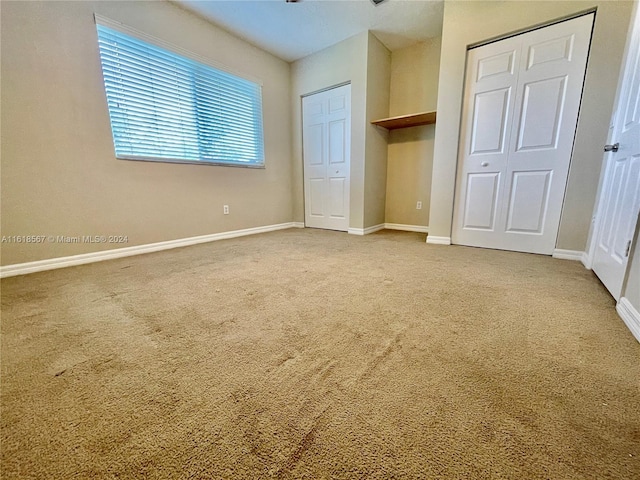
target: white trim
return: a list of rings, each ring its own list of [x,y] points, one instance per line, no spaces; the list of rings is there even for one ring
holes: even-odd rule
[[[300,94],[301,98],[302,98],[314,95],[321,93],[347,85],[351,85],[351,81],[349,80],[344,82],[330,86],[326,87],[308,93]]]
[[[582,261],[582,260],[586,252],[572,250],[554,249],[553,254],[552,252],[552,257],[558,259],[578,261]]]
[[[430,244],[445,245],[451,245],[451,237],[447,237],[435,236],[428,235],[426,239],[426,243]]]
[[[594,206],[593,214],[587,240],[587,247],[585,251],[585,254],[582,259],[582,262],[587,269],[591,270],[592,268],[596,244],[595,237],[597,233],[597,222],[599,205],[601,201],[602,178],[604,173],[604,168],[605,162],[603,162],[602,170],[600,174],[600,179],[596,199],[596,203]],[[608,138],[607,143],[611,143]],[[610,130],[609,135],[612,134]]]
[[[304,222],[292,222],[292,228],[305,228],[305,226]]]
[[[426,226],[416,225],[403,224],[389,223],[385,223],[384,226],[385,229],[397,230],[424,233],[428,233],[430,227]]]
[[[385,228],[385,224],[380,224],[372,226],[363,229],[361,228],[349,228],[348,231],[349,234],[358,235],[365,235],[370,234],[376,232]]]
[[[367,234],[373,233],[384,229],[385,228],[385,224],[379,224],[377,225],[365,228],[364,231],[365,236]]]
[[[251,228],[173,240],[155,243],[69,256],[11,265],[0,266],[0,278],[8,277],[67,267],[131,256],[215,241],[291,228],[295,226],[294,222],[285,223]]]
[[[626,297],[622,297],[616,306],[616,310],[637,341],[640,342],[640,314]]]

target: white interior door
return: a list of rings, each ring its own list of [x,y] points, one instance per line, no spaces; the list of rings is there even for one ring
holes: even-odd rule
[[[589,14],[472,49],[468,53],[462,128],[452,239],[453,243],[474,246],[546,254],[552,254],[555,247],[578,115],[594,16]]]
[[[303,137],[305,216],[305,226],[310,227],[347,231],[349,225],[350,153],[351,88],[349,84],[315,94],[303,97]]]
[[[596,222],[595,248],[591,267],[617,301],[620,297],[631,245],[640,209],[640,16],[639,9],[636,5],[635,15],[627,46],[626,57],[621,75],[610,141],[618,144],[618,149],[605,154],[605,176],[599,200],[599,205]]]

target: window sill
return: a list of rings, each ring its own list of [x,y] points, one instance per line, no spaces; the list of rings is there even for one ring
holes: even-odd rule
[[[117,160],[136,161],[159,163],[184,164],[210,166],[219,166],[256,169],[266,169],[264,163],[260,164],[252,164],[239,162],[235,163],[231,162],[186,160],[177,159],[144,157],[130,156],[117,156]]]

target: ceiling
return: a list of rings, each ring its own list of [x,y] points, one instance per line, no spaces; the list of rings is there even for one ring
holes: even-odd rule
[[[370,0],[299,0],[295,3],[289,3],[284,0],[173,0],[178,4],[247,41],[289,62],[302,58],[368,29],[392,51],[441,35],[444,0],[386,0],[377,6]]]

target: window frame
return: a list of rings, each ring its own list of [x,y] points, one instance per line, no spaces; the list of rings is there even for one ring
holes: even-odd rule
[[[192,52],[114,20],[94,13],[94,19],[96,26],[96,45],[102,81],[101,83],[105,97],[105,101],[107,108],[115,158],[120,160],[162,163],[233,167],[239,168],[266,169],[266,155],[264,131],[264,119],[263,84],[262,80],[237,71],[227,66]],[[185,58],[221,72],[255,84],[259,88],[260,102],[260,134],[262,158],[262,162],[248,162],[208,159],[201,158],[197,160],[165,157],[120,154],[116,154],[116,142],[111,119],[111,111],[106,89],[100,49],[98,43],[98,25],[103,26],[165,50],[174,55]]]

